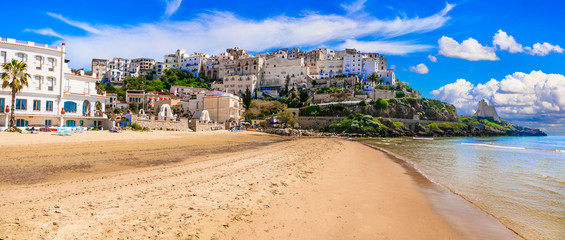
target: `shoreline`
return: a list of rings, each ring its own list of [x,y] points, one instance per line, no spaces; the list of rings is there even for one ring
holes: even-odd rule
[[[390,160],[402,166],[413,179],[415,184],[419,187],[420,191],[426,195],[438,213],[448,220],[456,229],[472,239],[507,239],[511,238],[520,239],[526,239],[517,232],[503,224],[495,215],[483,209],[464,196],[454,191],[447,186],[439,182],[434,181],[416,167],[415,164],[391,151],[366,143],[351,139],[351,141],[355,141],[384,153],[388,156]],[[464,223],[469,221],[468,216],[471,216],[471,221],[479,225],[483,225],[483,229],[488,229],[487,233],[478,229],[467,229],[463,228]],[[492,229],[492,223],[499,226]],[[466,210],[461,211],[462,208]]]

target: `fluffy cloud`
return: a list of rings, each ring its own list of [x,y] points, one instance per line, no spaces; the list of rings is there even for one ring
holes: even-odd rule
[[[439,54],[447,57],[464,59],[472,61],[487,60],[499,60],[495,52],[496,50],[495,48],[491,47],[482,46],[476,39],[470,38],[461,42],[461,44],[452,38],[444,36],[438,40],[439,48]]]
[[[546,42],[542,43],[544,44],[537,43],[532,46],[534,47],[526,47],[525,50],[526,50],[528,54],[533,55],[545,56],[552,52],[561,53],[563,53],[564,50],[560,46],[551,44]]]
[[[428,55],[428,59],[432,62],[437,62],[437,57],[436,57],[432,55]]]
[[[471,61],[486,60],[499,60],[495,52],[498,50],[504,50],[513,53],[526,52],[526,54],[544,56],[552,52],[559,53],[563,53],[564,49],[557,45],[553,45],[549,43],[545,42],[543,44],[537,43],[532,46],[534,47],[524,47],[516,41],[514,37],[499,29],[493,38],[493,47],[483,46],[476,40],[472,38],[467,39],[460,44],[452,38],[444,36],[438,40],[439,48],[439,54],[449,57],[466,59]],[[427,57],[432,61],[431,55]]]
[[[475,85],[468,81],[463,79],[459,79],[455,82],[444,86],[431,92],[436,99],[450,103],[457,107],[459,115],[472,115],[477,109],[479,100],[486,99],[489,104],[495,106],[499,114],[503,119],[525,122],[543,122],[543,124],[563,124],[562,119],[565,118],[565,76],[558,74],[547,74],[540,71],[533,71],[529,74],[520,72],[508,75],[503,79],[499,81],[492,79],[487,83]]]
[[[332,47],[360,44],[353,47],[364,50],[378,50],[386,54],[406,54],[411,52],[428,50],[431,46],[418,44],[408,41],[358,41],[354,39],[366,37],[388,39],[413,33],[427,32],[443,27],[450,18],[447,14],[455,6],[448,3],[442,11],[427,17],[399,18],[384,20],[369,16],[361,18],[346,15],[324,14],[309,12],[299,17],[277,16],[258,20],[242,18],[230,12],[209,12],[187,21],[162,20],[154,23],[145,23],[124,26],[100,25],[75,21],[57,14],[48,14],[70,25],[87,31],[85,35],[77,36],[55,33],[62,36],[62,40],[55,43],[66,42],[71,66],[76,67],[90,66],[91,58],[101,58],[124,57],[128,58],[147,57],[161,60],[163,55],[174,51],[179,48],[183,48],[190,52],[196,51],[217,54],[230,47],[237,46],[252,52],[259,52],[281,47],[316,47],[323,44]],[[170,7],[174,1],[168,1]]]
[[[508,35],[507,33],[501,30],[500,30],[494,35],[493,40],[493,44],[494,46],[498,46],[499,49],[508,51],[511,53],[524,52],[524,50],[521,44],[517,43],[513,36]]]
[[[429,69],[428,68],[425,64],[422,63],[415,66],[412,66],[408,69],[412,72],[414,72],[420,74],[425,74],[429,73]]]

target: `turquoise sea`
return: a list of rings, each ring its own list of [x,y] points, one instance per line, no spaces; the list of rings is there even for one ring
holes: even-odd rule
[[[444,186],[468,200],[486,212],[494,216],[504,225],[526,239],[565,239],[565,136],[549,136],[547,137],[503,137],[481,138],[441,138],[437,139],[419,138],[375,139],[364,142],[390,151],[413,164],[417,170],[432,181]]]

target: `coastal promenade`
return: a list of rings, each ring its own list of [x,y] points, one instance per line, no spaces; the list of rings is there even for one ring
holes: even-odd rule
[[[59,137],[48,134],[26,135],[0,133],[2,152],[0,163],[0,194],[4,197],[0,203],[0,239],[153,239],[157,238],[168,239],[463,239],[464,237],[436,212],[403,167],[391,160],[383,153],[358,143],[339,138],[292,138],[258,133],[218,131],[205,133],[127,132],[122,135],[99,132],[80,134],[69,137]]]

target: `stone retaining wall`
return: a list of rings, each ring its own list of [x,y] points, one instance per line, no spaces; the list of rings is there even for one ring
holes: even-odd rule
[[[196,119],[191,119],[188,123],[188,125],[191,130],[196,132],[205,131],[225,130],[227,126],[223,123],[209,122],[201,122],[200,120]]]
[[[132,123],[136,123],[140,125],[142,127],[146,127],[150,129],[151,130],[168,130],[166,129],[177,131],[194,131],[189,128],[189,120],[186,118],[182,118],[178,121],[170,120],[171,119],[161,120],[155,120],[154,116],[149,118],[150,119],[142,119],[136,116],[132,116],[132,120],[131,118]]]

